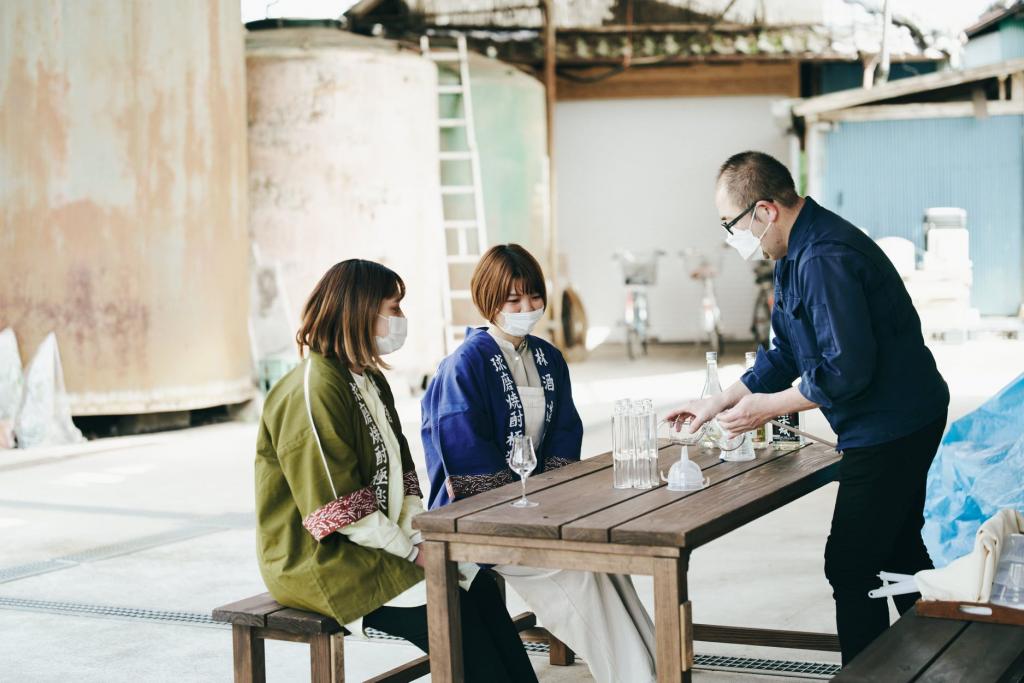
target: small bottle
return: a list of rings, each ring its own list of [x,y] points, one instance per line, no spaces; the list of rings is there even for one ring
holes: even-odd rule
[[[630,399],[621,399],[615,402],[612,420],[613,456],[613,486],[617,489],[627,489],[632,487],[632,459],[629,452],[631,438],[630,431]]]
[[[767,423],[752,431],[751,444],[754,449],[764,449],[771,445],[772,438],[771,425]],[[753,368],[756,360],[756,352],[747,352],[745,355],[745,364],[747,369]]]
[[[773,430],[772,444],[775,449],[782,450],[790,450],[798,448],[805,443],[802,436],[783,427],[779,427]],[[796,429],[800,429],[800,412],[793,412],[774,417],[774,420],[782,425],[790,426]]]
[[[718,374],[717,356],[717,352],[706,352],[706,365],[707,363],[705,384],[701,394],[701,399],[723,393]],[[715,448],[717,441],[721,436],[716,420],[712,419],[709,423],[704,437],[701,442],[701,447],[705,449]]]

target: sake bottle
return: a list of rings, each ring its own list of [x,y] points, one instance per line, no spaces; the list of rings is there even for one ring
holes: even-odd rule
[[[717,395],[722,393],[722,389],[718,374],[717,352],[706,352],[706,375],[704,387],[701,394],[701,399]],[[704,436],[701,442],[701,447],[707,449],[715,448],[721,435],[717,424],[717,420],[713,417],[709,423]]]
[[[754,449],[761,449],[766,448],[771,445],[772,437],[772,426],[767,423],[762,425],[752,432],[752,445]],[[749,352],[745,353],[746,369],[752,368],[756,360],[756,352]]]

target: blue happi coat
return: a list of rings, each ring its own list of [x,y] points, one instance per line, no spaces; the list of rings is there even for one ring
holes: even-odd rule
[[[525,424],[522,403],[501,349],[485,328],[467,330],[467,338],[454,353],[443,360],[422,401],[422,436],[430,482],[429,509],[519,480],[506,463],[514,436],[524,434]],[[559,351],[552,344],[533,336],[527,336],[544,392],[546,408],[544,437],[536,452],[538,463],[534,474],[559,467],[581,459],[582,422],[573,402],[567,364]]]

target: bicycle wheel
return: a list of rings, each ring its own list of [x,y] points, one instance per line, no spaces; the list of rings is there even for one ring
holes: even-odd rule
[[[719,330],[716,328],[710,331],[710,350],[720,355],[723,351],[723,338]]]
[[[634,327],[627,328],[626,349],[629,360],[635,360],[640,350],[641,342],[639,333]]]
[[[771,322],[771,314],[766,293],[762,290],[759,294],[755,304],[753,320],[751,327],[751,331],[754,337],[755,344],[767,348],[769,341]]]

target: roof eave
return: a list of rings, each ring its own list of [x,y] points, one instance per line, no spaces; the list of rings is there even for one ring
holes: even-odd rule
[[[1024,72],[1024,59],[1016,59],[1004,62],[956,71],[944,71],[896,80],[868,89],[847,90],[807,99],[793,107],[793,114],[800,117],[812,117],[828,112],[849,108],[962,84],[1015,73]]]

